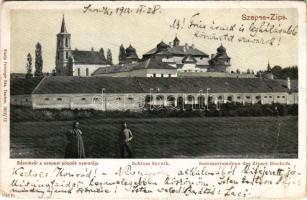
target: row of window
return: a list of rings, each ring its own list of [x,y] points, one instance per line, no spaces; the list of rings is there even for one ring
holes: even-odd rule
[[[80,76],[81,76],[81,69],[79,67],[77,70],[77,75]],[[89,76],[89,70],[90,69],[86,68],[86,76]]]
[[[93,99],[94,101],[98,101],[102,99],[98,97],[94,97]],[[60,98],[55,99],[58,101],[62,101],[64,99]],[[129,97],[128,100],[133,101],[131,100],[135,100],[131,97]],[[50,100],[50,98],[46,98],[43,100],[48,101]],[[82,101],[86,101],[86,98],[81,98]],[[121,100],[121,98],[119,97],[117,97],[116,100]],[[27,102],[27,99],[26,100]]]
[[[161,77],[171,77],[171,74],[165,75],[167,74],[161,74]],[[157,74],[154,73],[152,76],[153,77],[157,77]]]
[[[194,96],[189,95],[187,99],[190,101],[194,100]],[[158,96],[157,95],[156,100],[162,100],[165,98],[162,96]],[[98,101],[102,98],[96,97],[94,97],[93,99],[94,101]],[[231,101],[232,100],[232,96],[228,96],[227,99],[227,100]],[[218,100],[222,100],[223,98],[223,96],[218,96]],[[261,99],[261,96],[256,96],[257,101],[258,100]],[[131,97],[128,97],[128,100],[133,101],[131,100],[135,100]],[[264,98],[272,98],[272,96],[264,96]],[[277,96],[277,98],[285,98],[285,96]],[[122,98],[121,97],[117,97],[116,100],[122,100]],[[59,101],[62,101],[62,98],[58,98],[55,100]],[[246,99],[251,99],[251,97],[249,96],[245,96]],[[82,101],[86,101],[86,98],[82,97],[84,98],[81,98]],[[49,101],[50,100],[49,98],[45,98],[45,101]],[[241,96],[237,96],[237,99],[241,99]],[[174,97],[171,99],[175,99]],[[169,100],[169,97],[168,98]],[[27,99],[26,100],[27,102]]]

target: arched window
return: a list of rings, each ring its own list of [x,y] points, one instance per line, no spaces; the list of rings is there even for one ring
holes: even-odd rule
[[[65,38],[65,47],[68,47],[68,38]]]
[[[80,68],[78,68],[78,76],[80,76]]]
[[[90,69],[86,68],[86,76],[89,76],[89,70]]]
[[[66,59],[68,59],[68,52],[66,52]]]

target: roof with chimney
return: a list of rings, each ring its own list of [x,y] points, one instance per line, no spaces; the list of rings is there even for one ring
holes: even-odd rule
[[[165,55],[170,56],[168,55],[175,56],[184,56],[188,55],[202,57],[209,57],[208,54],[207,54],[196,48],[192,45],[185,44],[185,45],[172,45],[174,46],[168,45],[162,41],[155,47],[155,48],[149,51],[143,55],[143,56],[147,57],[153,55]],[[179,40],[176,36],[174,44],[175,44],[175,42],[179,42]]]
[[[210,88],[210,93],[264,93],[285,92],[289,92],[286,80],[271,80],[251,78],[222,78],[200,77],[162,78],[130,77],[103,77],[105,76],[90,77],[57,76],[45,77],[33,92],[33,94],[75,94],[86,93],[88,94],[101,92],[101,88],[106,88],[105,93],[149,93],[150,88],[159,87],[161,93],[198,93],[200,89]],[[292,92],[297,92],[297,81],[291,82]]]
[[[106,65],[108,64],[102,52],[91,50],[92,51],[77,50],[73,50],[72,53],[73,59],[75,64],[91,64],[102,65]]]

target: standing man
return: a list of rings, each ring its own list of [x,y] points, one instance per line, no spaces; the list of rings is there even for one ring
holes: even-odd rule
[[[85,153],[83,140],[82,136],[82,132],[79,127],[79,122],[77,121],[73,123],[73,127],[67,134],[68,143],[65,150],[65,158],[85,158]]]
[[[121,133],[120,134],[119,141],[120,139],[120,146],[121,158],[132,158],[133,156],[132,148],[131,147],[131,143],[130,143],[133,138],[133,136],[131,130],[127,128],[127,123],[125,122],[123,122],[123,129]]]

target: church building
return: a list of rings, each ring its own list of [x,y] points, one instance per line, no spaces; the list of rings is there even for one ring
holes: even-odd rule
[[[89,51],[74,49],[76,50],[71,50],[71,35],[66,28],[64,16],[63,17],[60,31],[57,35],[56,56],[56,65],[55,70],[57,76],[89,76],[100,67],[105,67],[110,65],[105,58],[103,49],[100,49],[100,51],[94,51],[93,49]]]

